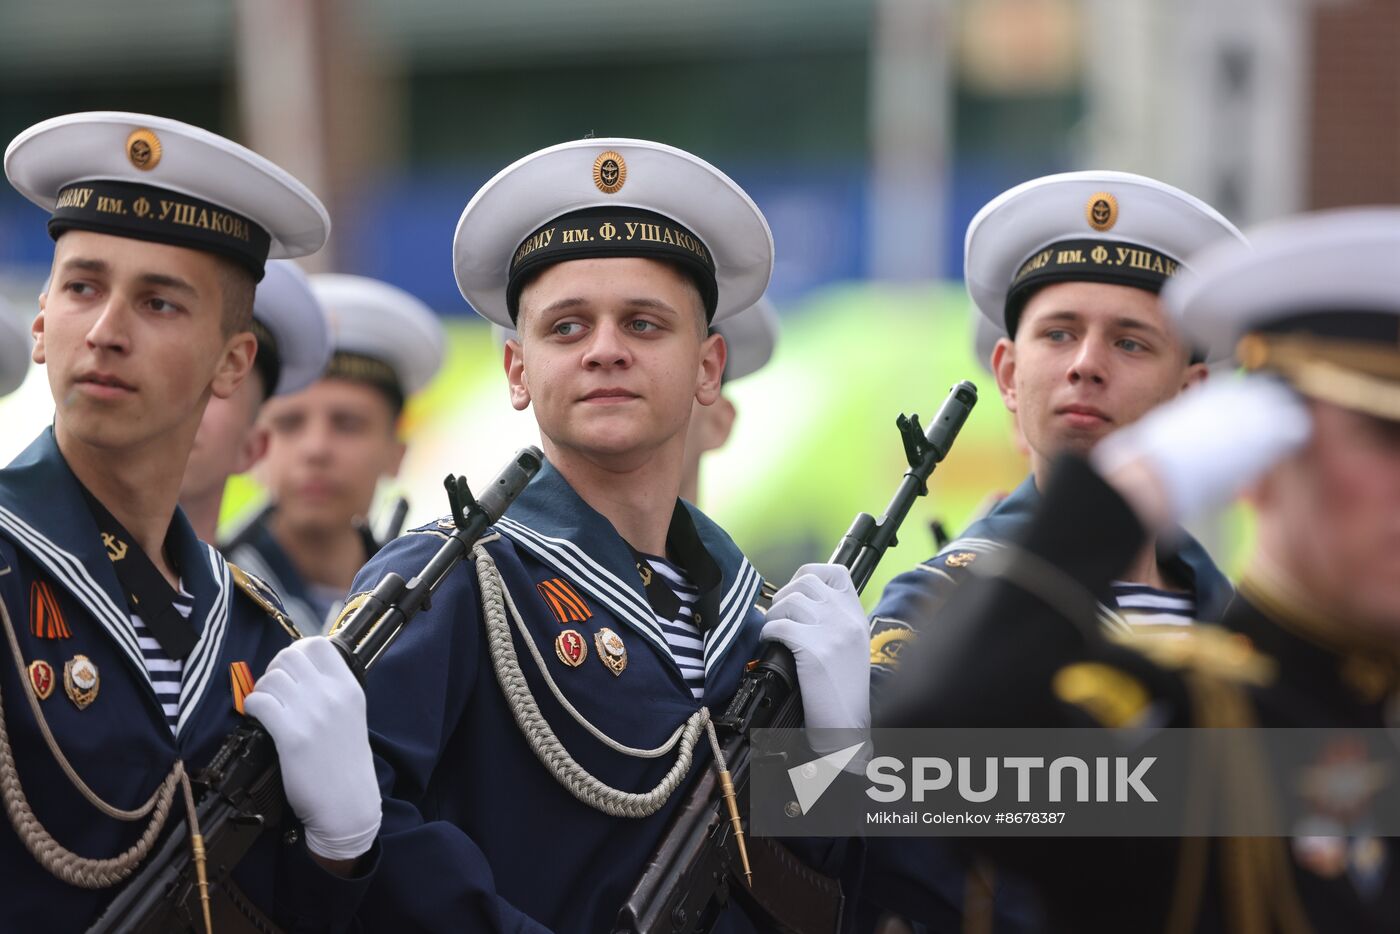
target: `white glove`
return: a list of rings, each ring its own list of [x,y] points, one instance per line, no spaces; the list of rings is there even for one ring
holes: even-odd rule
[[[1120,486],[1114,479],[1145,468],[1158,484],[1165,499],[1157,516],[1143,515],[1144,522],[1178,523],[1227,504],[1268,469],[1304,444],[1312,432],[1312,417],[1304,401],[1292,388],[1272,377],[1250,376],[1208,381],[1203,387],[1186,390],[1181,396],[1102,440],[1092,451],[1089,459],[1100,475]],[[1128,497],[1141,516],[1144,510],[1141,498]]]
[[[813,729],[868,729],[871,721],[869,697],[870,670],[868,621],[847,569],[836,564],[806,564],[775,596],[760,637],[784,644],[795,656],[806,726]]]
[[[290,806],[305,828],[306,845],[312,852],[329,860],[357,859],[371,848],[381,823],[381,799],[368,739],[365,694],[336,648],[323,636],[300,639],[278,653],[245,701],[245,713],[256,718],[271,734],[278,752],[284,789]]]

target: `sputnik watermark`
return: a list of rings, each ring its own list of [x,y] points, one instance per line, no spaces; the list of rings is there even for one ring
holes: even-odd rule
[[[865,776],[874,785],[865,792],[874,801],[888,803],[907,799],[920,804],[927,795],[952,788],[956,773],[956,794],[966,802],[983,803],[995,800],[1001,788],[1000,777],[1002,770],[1015,772],[1016,802],[1023,803],[1033,801],[1032,782],[1037,779],[1045,783],[1046,794],[1035,799],[1058,803],[1064,800],[1067,787],[1073,801],[1128,802],[1134,795],[1139,801],[1154,802],[1158,799],[1144,782],[1145,775],[1157,760],[1152,755],[1135,760],[1126,757],[1096,757],[1091,764],[1080,757],[1062,756],[1051,760],[1048,766],[1043,756],[988,757],[981,761],[980,787],[976,787],[979,763],[970,757],[959,757],[953,762],[941,757],[916,757],[909,764],[910,782],[902,776],[907,764],[898,758],[883,756],[870,760]]]
[[[1154,730],[1042,729],[1038,730],[889,730],[816,736],[800,730],[754,730],[748,789],[750,833],[762,836],[931,835],[1284,836],[1316,834],[1322,826],[1332,835],[1400,835],[1400,735],[1384,730]]]

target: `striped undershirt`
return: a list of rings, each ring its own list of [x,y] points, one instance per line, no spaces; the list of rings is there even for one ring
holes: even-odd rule
[[[1194,623],[1196,616],[1196,606],[1193,596],[1186,592],[1161,590],[1147,585],[1115,581],[1110,587],[1119,612],[1128,623],[1135,626],[1182,626]]]
[[[642,555],[654,571],[668,586],[680,601],[674,620],[657,612],[656,617],[671,654],[694,698],[701,699],[704,693],[704,647],[703,634],[693,621],[694,605],[699,601],[699,590],[678,566],[658,556]]]
[[[172,733],[177,731],[179,700],[183,671],[183,661],[169,659],[140,616],[132,612],[130,617],[135,630],[144,662]],[[171,603],[184,619],[189,620],[194,607],[195,598],[184,590],[181,581]]]

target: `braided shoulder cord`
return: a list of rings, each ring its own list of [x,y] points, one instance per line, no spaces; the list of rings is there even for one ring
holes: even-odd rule
[[[45,870],[68,884],[87,889],[107,888],[127,878],[145,858],[166,824],[177,785],[183,786],[192,829],[197,833],[192,795],[183,762],[177,759],[171,771],[147,801],[135,810],[124,810],[110,805],[89,788],[63,754],[45,718],[26,671],[12,621],[4,602],[0,599],[0,614],[15,664],[36,722],[51,753],[73,785],[89,803],[106,815],[121,821],[132,822],[150,816],[150,821],[138,840],[122,854],[106,859],[84,857],[70,851],[56,841],[34,814],[21,785],[8,735],[2,697],[0,695],[0,793],[7,816],[23,844]]]
[[[474,551],[492,666],[514,717],[532,750],[553,777],[581,802],[611,816],[641,818],[654,814],[663,806],[690,770],[695,746],[703,731],[708,731],[717,749],[707,707],[698,709],[662,745],[652,749],[637,749],[617,742],[594,726],[565,698],[555,682],[500,577],[496,564],[484,547],[478,543]],[[522,671],[511,633],[512,620],[555,698],[581,726],[610,749],[637,758],[658,758],[679,746],[675,763],[652,790],[644,793],[630,793],[609,786],[588,772],[568,753],[541,712]]]

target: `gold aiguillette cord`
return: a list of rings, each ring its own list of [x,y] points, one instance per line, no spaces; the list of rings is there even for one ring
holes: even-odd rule
[[[706,724],[707,734],[714,754],[716,772],[720,781],[722,796],[729,814],[730,821],[733,828],[742,867],[748,885],[752,889],[752,872],[747,850],[735,789],[718,741],[712,722],[707,719]]]
[[[198,822],[197,813],[189,780],[182,771],[181,782],[189,821],[191,846],[204,922],[205,934],[212,934],[212,922],[204,841]]]

